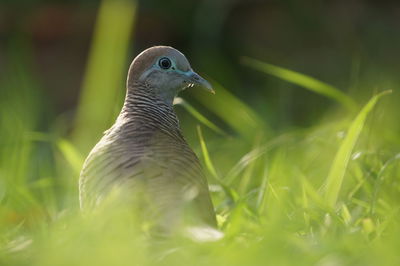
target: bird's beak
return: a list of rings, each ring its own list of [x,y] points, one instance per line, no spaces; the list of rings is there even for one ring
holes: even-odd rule
[[[215,94],[215,92],[212,87],[212,86],[208,81],[203,78],[198,74],[195,72],[191,70],[192,71],[187,72],[187,76],[188,76],[192,85],[193,86],[197,86],[207,90],[208,91],[214,94]]]

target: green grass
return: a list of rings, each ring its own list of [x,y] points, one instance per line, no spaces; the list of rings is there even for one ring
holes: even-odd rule
[[[97,141],[96,137],[112,122],[111,113],[119,108],[118,92],[123,86],[122,78],[126,71],[122,67],[133,18],[123,18],[116,15],[120,11],[127,16],[135,14],[135,5],[125,6],[119,2],[105,1],[99,10],[100,14],[76,120],[66,120],[62,117],[47,116],[47,127],[40,126],[51,108],[44,104],[47,95],[41,95],[30,65],[29,50],[17,41],[7,48],[13,62],[8,79],[1,79],[0,87],[0,265],[271,265],[399,265],[398,248],[400,244],[399,210],[400,202],[399,161],[400,137],[397,124],[399,107],[397,94],[370,93],[367,101],[348,95],[332,86],[296,72],[253,60],[247,60],[246,64],[263,72],[342,103],[305,128],[274,131],[261,112],[215,82],[216,95],[192,91],[202,110],[182,98],[177,101],[176,109],[187,116],[181,122],[190,143],[202,161],[209,180],[219,225],[226,237],[211,243],[199,243],[178,236],[159,242],[147,238],[146,226],[137,221],[135,214],[122,206],[106,205],[91,216],[84,216],[79,211],[77,181],[86,150]],[[109,17],[123,29],[115,33],[103,28]],[[104,35],[115,34],[115,43],[104,41]],[[75,131],[70,135],[64,127],[75,123]],[[96,61],[113,71],[102,77],[104,69]],[[93,76],[99,75],[103,81],[93,81]],[[107,57],[102,53],[111,53],[116,57]],[[98,119],[107,115],[106,120]]]
[[[243,64],[247,65],[257,70],[284,80],[324,96],[332,99],[340,103],[352,111],[356,108],[356,104],[354,100],[344,93],[338,89],[331,85],[306,75],[290,70],[270,64],[246,57],[243,57],[242,60]]]

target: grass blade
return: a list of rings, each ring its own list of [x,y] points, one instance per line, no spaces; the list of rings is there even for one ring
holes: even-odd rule
[[[272,149],[278,146],[283,143],[291,141],[293,138],[293,134],[283,134],[269,141],[265,144],[255,148],[251,150],[240,158],[240,159],[230,170],[224,178],[224,182],[227,184],[231,184],[239,175],[239,174],[255,160],[259,159],[263,155],[268,152]]]
[[[81,169],[84,160],[82,156],[70,142],[64,139],[60,139],[56,144],[62,155],[64,156],[65,160],[69,163],[76,173],[79,173]]]
[[[210,157],[200,126],[197,126],[197,130],[201,147],[202,152],[206,166],[207,170],[212,174],[215,179],[222,188],[228,197],[233,201],[237,201],[238,199],[238,195],[236,191],[232,188],[226,185],[222,181],[215,168]]]
[[[196,96],[196,99],[200,101],[205,107],[214,113],[219,117],[238,133],[247,139],[251,140],[262,131],[266,134],[270,133],[266,121],[259,116],[256,111],[255,111],[240,99],[232,94],[220,85],[215,82],[212,82],[214,89],[215,87],[216,94],[211,97],[200,90],[193,90],[193,92]]]
[[[107,129],[115,118],[115,106],[118,101],[118,96],[122,95],[125,91],[123,90],[126,71],[126,62],[129,42],[132,31],[136,8],[136,1],[121,1],[103,0],[100,6],[98,13],[91,50],[88,62],[77,112],[75,130],[73,133],[73,138],[78,147],[86,150],[93,145],[95,141],[99,138],[102,132]]]
[[[254,159],[256,160],[251,160],[246,168],[246,169],[241,177],[241,178],[238,189],[239,193],[243,195],[246,193],[247,188],[249,185],[250,181],[254,175],[256,163],[258,160]],[[253,150],[257,149],[257,147],[261,146],[260,143],[261,142],[260,138],[256,138],[254,145],[254,149]]]
[[[225,132],[209,120],[199,112],[191,105],[186,101],[182,98],[178,97],[174,99],[174,105],[179,105],[181,106],[187,111],[200,122],[204,125],[211,129],[217,133],[225,136],[229,136]]]
[[[363,108],[358,114],[351,124],[348,130],[347,134],[339,148],[336,154],[328,175],[326,182],[325,193],[325,199],[327,203],[330,207],[334,207],[337,201],[338,196],[344,177],[345,172],[353,149],[356,143],[365,123],[366,119],[368,115],[374,107],[378,100],[384,95],[392,92],[390,91],[386,91],[374,96]]]
[[[260,214],[264,210],[266,194],[267,192],[267,188],[269,173],[268,168],[266,165],[263,170],[262,179],[262,180],[259,192],[257,196],[256,207],[257,205],[257,212]]]
[[[340,103],[346,107],[351,110],[355,110],[357,105],[354,100],[338,89],[328,84],[309,76],[287,69],[270,64],[262,62],[258,60],[246,57],[242,57],[242,63],[254,69],[276,77],[304,88],[310,90],[314,92],[332,99]]]
[[[306,176],[305,176],[301,173],[299,173],[301,181],[302,188],[306,194],[307,198],[309,198],[312,202],[316,204],[321,208],[325,208],[323,199],[317,191],[310,182]]]
[[[209,155],[207,147],[203,137],[202,132],[200,126],[197,126],[197,130],[200,142],[201,148],[206,166],[210,173],[218,180],[220,179],[217,173]]]

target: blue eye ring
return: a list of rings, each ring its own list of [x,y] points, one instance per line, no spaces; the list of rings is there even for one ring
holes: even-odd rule
[[[161,58],[160,58],[158,62],[159,67],[163,69],[167,69],[171,68],[172,64],[171,60],[169,58],[165,57]]]

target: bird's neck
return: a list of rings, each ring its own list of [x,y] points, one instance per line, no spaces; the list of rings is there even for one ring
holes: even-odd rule
[[[141,123],[149,125],[154,125],[155,127],[159,127],[177,130],[179,131],[179,121],[175,113],[172,105],[172,101],[166,100],[154,93],[152,89],[143,85],[139,86],[141,87],[128,88],[124,104],[120,114],[117,120],[124,121],[128,121],[137,123]]]

